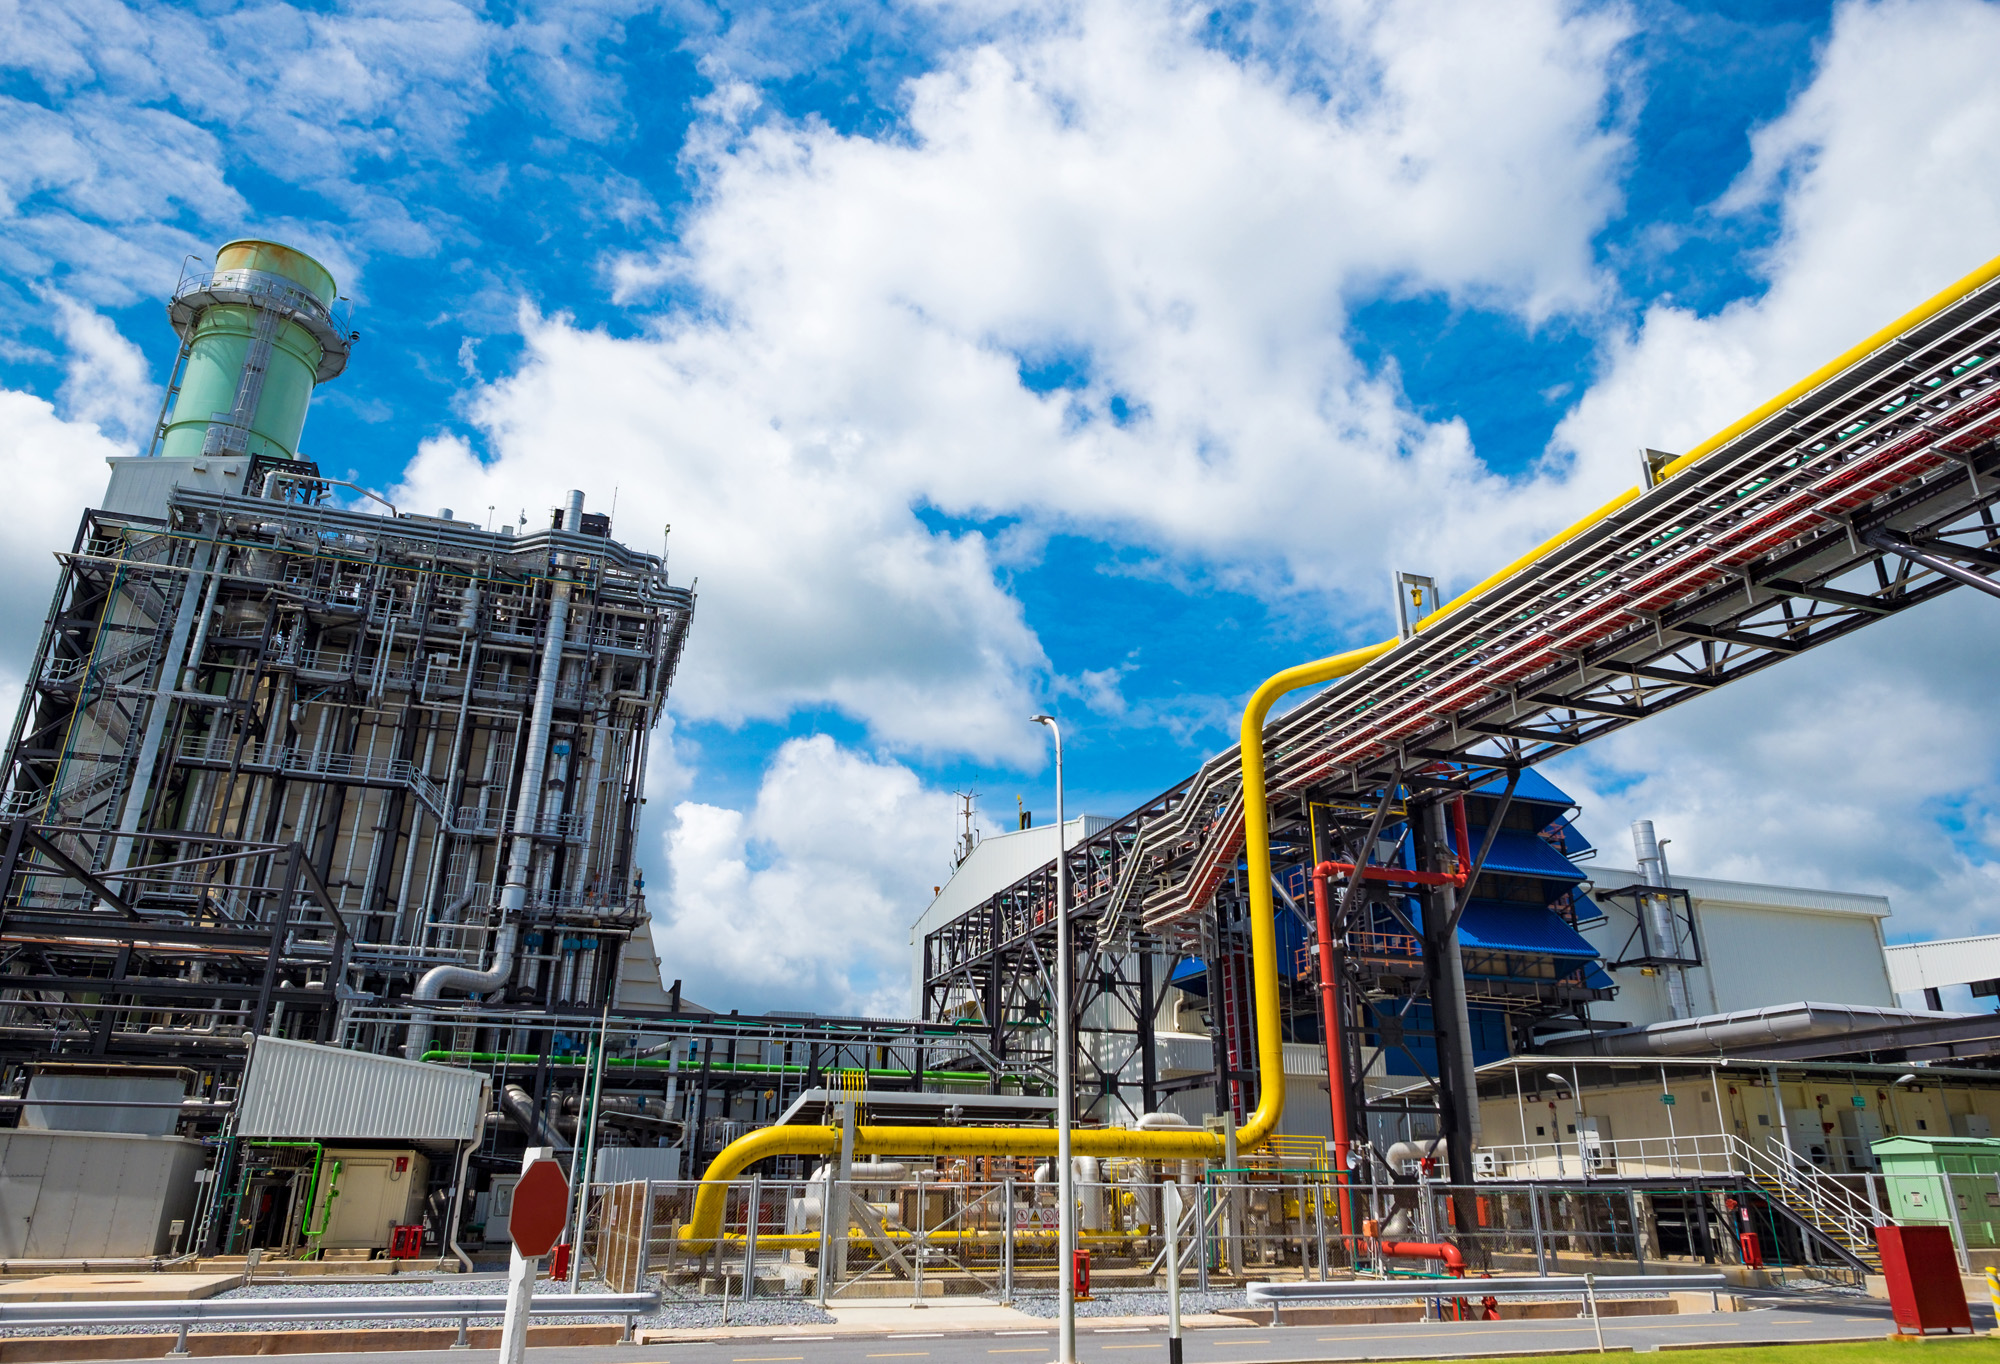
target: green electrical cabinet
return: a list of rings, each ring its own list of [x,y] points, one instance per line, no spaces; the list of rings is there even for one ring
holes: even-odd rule
[[[1899,1136],[1872,1142],[1871,1149],[1881,1164],[1889,1202],[1886,1214],[1899,1225],[1935,1224],[1951,1227],[1966,1247],[1996,1247],[2000,1240],[2000,1139],[1916,1136]]]

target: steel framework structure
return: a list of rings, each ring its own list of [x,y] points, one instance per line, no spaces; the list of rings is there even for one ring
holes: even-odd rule
[[[1329,858],[1367,867],[1374,858],[1373,812],[1393,806],[1422,830],[1424,809],[1512,774],[1966,584],[1999,593],[2000,407],[2000,286],[1987,281],[1753,422],[1669,478],[1651,481],[1667,461],[1649,462],[1649,486],[1588,528],[1517,564],[1370,665],[1331,685],[1265,726],[1273,867],[1280,873]],[[1239,752],[1230,748],[1169,790],[1068,850],[1078,976],[1087,981],[1104,959],[1148,953],[1204,956],[1229,984],[1231,888],[1242,874],[1243,811]],[[925,944],[925,1013],[975,1010],[989,1027],[995,1048],[1046,1055],[1055,877],[1050,862],[934,932]],[[1359,879],[1344,882],[1333,934],[1343,962],[1343,1012],[1384,994],[1359,911],[1382,886]],[[1580,978],[1552,978],[1512,1001],[1523,1020],[1583,1008],[1602,993]],[[1218,1086],[1254,1081],[1232,1000],[1215,997]],[[1440,959],[1458,945],[1414,928],[1395,968],[1425,997],[1439,988]],[[1416,868],[1441,873],[1472,854],[1429,836]],[[1424,903],[1424,924],[1450,922],[1453,903],[1436,889],[1405,884]],[[1440,1093],[1447,1107],[1464,1074],[1441,1057]]]
[[[668,582],[663,562],[611,540],[603,517],[525,533],[494,533],[445,516],[379,515],[340,507],[311,463],[236,456],[207,487],[189,461],[119,461],[103,508],[87,511],[61,575],[5,755],[4,813],[16,838],[0,876],[0,933],[60,902],[74,943],[11,948],[4,970],[10,1000],[0,1059],[173,1054],[194,1031],[240,1063],[243,1034],[275,1031],[389,1051],[402,1042],[417,980],[441,967],[499,969],[497,999],[522,1012],[601,1011],[618,979],[619,954],[646,914],[633,856],[648,741],[684,644],[694,595]],[[499,895],[510,838],[533,844],[522,908],[503,913]],[[246,933],[267,944],[257,990],[220,965]],[[338,925],[338,952],[295,955],[307,909]],[[522,783],[541,779],[521,818]],[[519,948],[500,959],[509,925]]]

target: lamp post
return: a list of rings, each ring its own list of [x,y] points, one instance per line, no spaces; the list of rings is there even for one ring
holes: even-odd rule
[[[1057,1128],[1058,1268],[1060,1318],[1058,1364],[1076,1364],[1076,1334],[1074,1260],[1076,1245],[1075,1208],[1071,1139],[1073,1107],[1073,1077],[1071,1059],[1071,955],[1067,900],[1067,868],[1064,841],[1064,797],[1061,731],[1054,717],[1041,713],[1030,718],[1050,730],[1055,746],[1057,971],[1056,976]]]

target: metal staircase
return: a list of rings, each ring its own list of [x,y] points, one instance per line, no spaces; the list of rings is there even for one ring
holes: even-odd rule
[[[1883,1272],[1874,1233],[1881,1214],[1841,1182],[1800,1157],[1774,1138],[1762,1151],[1743,1139],[1731,1137],[1733,1148],[1741,1169],[1774,1206],[1783,1210],[1803,1229],[1843,1259],[1871,1274]]]

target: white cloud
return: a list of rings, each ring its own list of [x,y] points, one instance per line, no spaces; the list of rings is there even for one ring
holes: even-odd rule
[[[689,801],[678,805],[667,841],[673,887],[655,933],[666,976],[690,981],[689,994],[706,1002],[722,998],[748,1010],[788,1009],[899,1017],[907,1014],[907,930],[942,874],[954,827],[951,796],[925,788],[914,773],[899,764],[870,759],[818,736],[784,743],[768,768],[750,814]]]
[[[1634,865],[1627,828],[1632,818],[1654,818],[1676,873],[1886,894],[1896,913],[1884,929],[1898,941],[2000,930],[2000,719],[1990,707],[1991,680],[2000,666],[2000,601],[1962,588],[1951,595],[1621,733],[1550,767],[1548,775],[1583,804],[1582,825],[1609,866]]]
[[[65,421],[47,401],[27,393],[0,387],[0,486],[7,487],[9,532],[0,536],[0,571],[12,589],[0,597],[0,638],[7,642],[0,654],[0,716],[12,722],[19,693],[59,573],[51,549],[69,549],[83,508],[98,501],[109,475],[103,460],[131,452],[89,423]]]
[[[70,419],[94,426],[126,447],[121,453],[138,455],[149,441],[158,416],[160,389],[152,383],[145,354],[119,332],[110,320],[64,296],[54,295],[58,327],[67,345],[66,376],[58,395]]]
[[[1605,122],[1623,19],[1549,4],[1344,6],[1322,36],[1338,89],[1316,92],[1279,69],[1205,47],[1197,16],[1097,0],[956,53],[909,86],[907,126],[871,138],[771,116],[744,87],[725,87],[705,110],[685,157],[701,188],[676,243],[622,267],[628,300],[669,280],[697,305],[660,313],[643,336],[618,338],[531,315],[519,369],[485,390],[473,410],[495,457],[481,470],[452,443],[430,445],[407,474],[412,501],[534,499],[581,480],[601,508],[617,488],[621,533],[642,546],[671,520],[679,571],[702,576],[702,603],[675,704],[684,716],[732,721],[837,707],[895,749],[1040,761],[1020,717],[1050,684],[1041,647],[996,571],[1053,528],[1123,542],[1281,598],[1298,592],[1370,617],[1380,610],[1378,563],[1392,557],[1464,576],[1570,512],[1541,480],[1512,487],[1478,462],[1459,423],[1426,424],[1355,360],[1341,336],[1348,294],[1390,287],[1441,292],[1536,317],[1600,304],[1590,238],[1614,210],[1624,136]],[[1021,364],[1069,359],[1082,385],[1039,395],[1022,384]]]
[[[2000,637],[1992,598],[1966,591],[1783,666],[1555,765],[1550,774],[1586,800],[1586,830],[1607,844],[1607,861],[1631,862],[1624,821],[1644,814],[1675,839],[1677,871],[1879,891],[1896,903],[1892,937],[1952,936],[1998,925],[2000,730],[1990,716],[1991,679],[2000,668]],[[1763,262],[1769,289],[1707,317],[1662,304],[1610,350],[1608,372],[1563,424],[1557,440],[1577,449],[1686,448],[1991,256],[2000,241],[2000,90],[1989,77],[2000,42],[2000,7],[1961,0],[1843,4],[1813,79],[1779,119],[1756,135],[1754,162],[1720,208],[1729,211],[1777,210],[1782,234]]]

